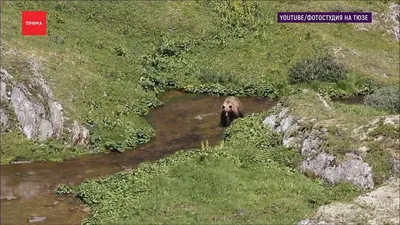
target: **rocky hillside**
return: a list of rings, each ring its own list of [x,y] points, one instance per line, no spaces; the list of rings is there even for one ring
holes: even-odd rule
[[[323,177],[330,184],[336,184],[341,181],[350,182],[364,189],[372,188],[388,179],[392,173],[398,173],[400,169],[400,150],[396,147],[400,145],[399,121],[399,115],[387,115],[383,112],[376,112],[365,109],[340,105],[331,107],[330,104],[339,104],[327,101],[315,92],[304,90],[305,92],[297,96],[293,96],[279,105],[276,113],[267,117],[263,123],[273,130],[283,135],[282,145],[300,152],[304,158],[300,166],[302,171],[311,175]]]
[[[39,140],[44,140],[51,138],[69,140],[71,143],[79,145],[87,145],[89,140],[88,131],[84,126],[79,125],[76,120],[72,121],[63,114],[63,108],[61,104],[54,99],[52,92],[38,71],[36,62],[30,62],[33,75],[30,79],[22,83],[14,80],[12,76],[5,70],[0,70],[1,99],[0,112],[1,114],[2,132],[6,132],[13,126],[17,127],[28,139]]]
[[[42,66],[37,59],[33,58],[21,63],[25,63],[25,75],[24,79],[20,79],[16,78],[5,69],[0,69],[1,102],[0,109],[2,140],[2,162],[8,162],[16,159],[20,161],[35,159],[48,155],[51,157],[60,153],[60,145],[64,152],[70,152],[75,155],[73,146],[84,148],[88,146],[89,142],[89,130],[74,119],[67,117],[60,102],[55,98],[53,93],[43,76],[43,71]],[[18,57],[16,51],[2,53],[6,57]],[[58,147],[50,147],[53,140],[60,144]]]
[[[282,136],[282,144],[293,151],[298,151],[303,157],[297,168],[310,177],[320,177],[333,186],[343,182],[348,182],[357,186],[361,189],[369,191],[350,202],[335,202],[328,205],[321,206],[312,218],[300,221],[297,225],[358,224],[398,224],[400,218],[398,213],[399,203],[400,151],[398,147],[400,143],[400,115],[391,115],[362,106],[354,105],[345,105],[322,98],[319,94],[305,89],[301,95],[292,96],[279,104],[273,112],[264,120],[263,124]]]
[[[321,225],[352,224],[372,224],[376,225],[378,224],[382,225],[389,224],[399,224],[400,222],[399,209],[400,201],[399,196],[400,188],[400,180],[397,178],[391,178],[383,185],[375,190],[360,196],[348,203],[342,203],[338,202],[323,206],[320,207],[312,219],[306,219],[299,222],[298,225]]]

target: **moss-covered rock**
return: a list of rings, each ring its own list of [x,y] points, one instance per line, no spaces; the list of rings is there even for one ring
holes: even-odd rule
[[[306,219],[299,222],[298,225],[317,225],[328,224],[332,225],[345,224],[369,224],[380,225],[399,224],[400,220],[399,213],[399,192],[400,182],[399,178],[393,178],[384,183],[382,186],[371,192],[359,196],[349,203],[342,203],[338,202],[319,207],[317,213],[310,219]]]
[[[313,91],[306,90],[301,93],[290,97],[280,103],[278,112],[268,116],[263,123],[274,131],[283,134],[282,144],[286,147],[300,151],[304,158],[300,166],[302,171],[322,177],[330,183],[335,184],[341,181],[350,182],[362,188],[373,188],[375,184],[380,184],[394,172],[393,167],[398,157],[394,148],[399,142],[398,116],[388,115],[387,112],[376,110],[371,107],[360,105],[346,106],[323,98]]]

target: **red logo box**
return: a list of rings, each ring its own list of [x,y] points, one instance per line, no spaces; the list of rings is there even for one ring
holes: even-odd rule
[[[46,25],[46,12],[44,11],[23,11],[22,14],[22,35],[25,36],[46,36],[47,32]]]

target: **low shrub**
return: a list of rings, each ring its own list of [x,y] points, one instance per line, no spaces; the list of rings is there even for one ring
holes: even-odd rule
[[[248,115],[245,119],[241,119],[235,120],[233,124],[223,133],[223,139],[227,144],[236,145],[244,144],[247,146],[253,146],[259,149],[267,149],[281,145],[281,136],[275,133],[270,129],[264,126],[262,122],[266,115],[266,113],[260,113]]]
[[[303,60],[293,65],[289,70],[289,80],[291,84],[300,83],[309,83],[316,80],[326,82],[337,82],[346,79],[346,70],[344,66],[340,63],[335,61],[332,56],[327,55],[325,56],[321,56],[310,59]]]
[[[378,89],[374,92],[364,97],[364,104],[375,107],[376,108],[386,110],[391,112],[392,113],[400,113],[400,91],[399,87],[391,86],[387,86],[389,87],[383,87]]]

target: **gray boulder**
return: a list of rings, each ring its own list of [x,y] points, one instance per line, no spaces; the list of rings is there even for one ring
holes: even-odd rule
[[[306,171],[311,172],[318,176],[323,177],[328,183],[332,184],[336,184],[341,180],[352,183],[363,189],[369,188],[373,188],[374,184],[372,176],[372,169],[368,164],[364,162],[362,158],[354,154],[347,154],[351,159],[344,160],[336,165],[335,161],[335,157],[329,154],[323,152],[314,157],[308,158],[301,163],[301,169],[304,173]]]
[[[0,102],[8,100],[7,92],[6,87],[6,83],[4,81],[0,80]]]
[[[47,120],[46,119],[42,119],[40,122],[38,133],[38,139],[41,140],[45,140],[52,136],[53,132],[53,128],[51,123]]]
[[[33,216],[34,217],[29,217],[28,220],[29,223],[35,223],[44,221],[48,218],[47,217]]]
[[[12,77],[6,70],[0,69],[0,102],[3,101],[3,103],[9,99],[9,97],[7,93],[7,88],[6,81],[12,78]]]
[[[74,121],[71,133],[72,135],[72,142],[74,145],[83,146],[87,145],[89,142],[89,130],[83,126],[80,126],[78,122],[76,121]]]
[[[4,132],[9,126],[9,121],[8,116],[5,110],[0,104],[0,132]]]
[[[315,221],[308,219],[306,219],[301,221],[296,225],[330,225],[330,224],[324,221]]]
[[[63,134],[64,118],[62,110],[63,111],[62,105],[57,102],[52,102],[50,105],[50,121],[52,125],[53,129],[53,136],[56,138],[61,138]]]
[[[396,173],[400,173],[400,159],[394,158],[393,159],[393,165],[394,165],[393,167],[393,171]]]
[[[400,220],[399,208],[400,204],[399,194],[400,182],[398,178],[391,178],[382,186],[368,193],[359,196],[351,202],[347,203],[342,203],[336,202],[319,207],[315,215],[310,219],[305,219],[299,222],[298,225],[318,225],[327,224],[331,225],[354,224],[382,225],[387,224],[399,224]]]
[[[20,125],[22,129],[22,132],[26,135],[28,139],[32,139],[38,136],[40,123],[42,119],[45,115],[45,110],[43,105],[34,102],[29,100],[24,93],[19,87],[14,87],[11,94],[11,102]]]
[[[392,32],[396,41],[400,40],[400,28],[399,24],[400,16],[400,6],[399,4],[391,3],[389,7],[389,10],[388,17],[393,23],[393,24]]]

